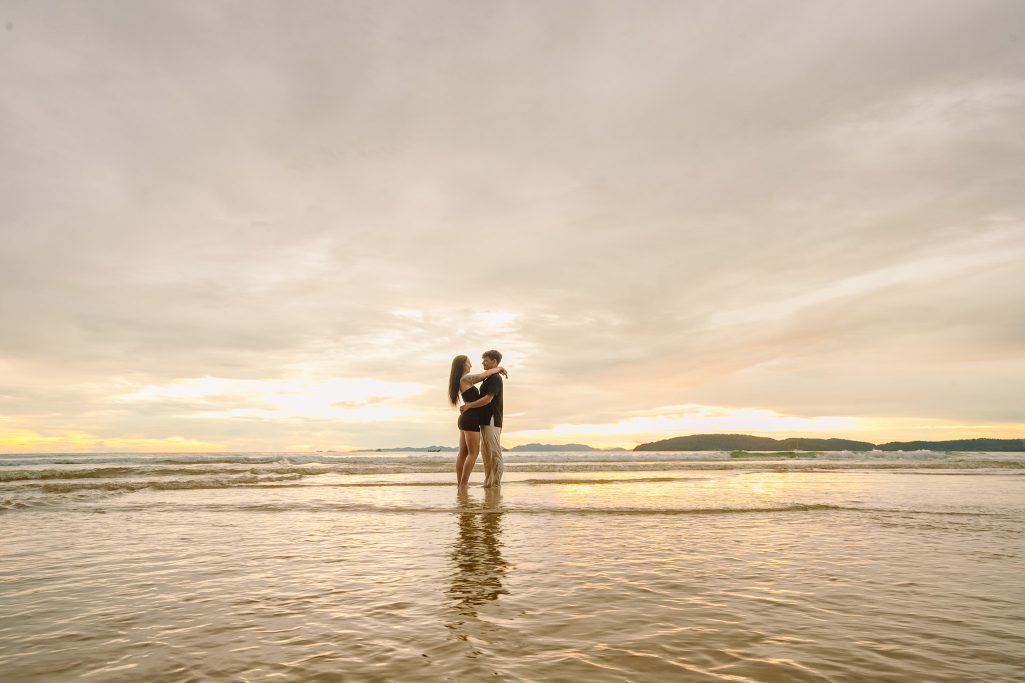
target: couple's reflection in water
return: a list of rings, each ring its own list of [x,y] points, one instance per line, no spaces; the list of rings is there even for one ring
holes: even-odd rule
[[[483,489],[483,499],[477,498],[464,488],[458,490],[457,534],[452,547],[451,560],[451,585],[447,593],[454,614],[447,625],[457,637],[465,640],[468,633],[465,627],[469,621],[477,621],[480,607],[508,592],[503,585],[509,565],[502,555],[502,503],[500,487]]]

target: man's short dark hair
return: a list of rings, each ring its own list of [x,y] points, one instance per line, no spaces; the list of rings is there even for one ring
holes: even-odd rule
[[[488,350],[482,354],[482,358],[487,358],[495,361],[495,362],[500,364],[502,359],[502,355],[499,351],[495,350]]]

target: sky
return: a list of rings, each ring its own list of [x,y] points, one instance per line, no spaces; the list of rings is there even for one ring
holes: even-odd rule
[[[451,358],[498,348],[506,368],[504,445],[580,442],[615,448],[694,432],[843,437],[871,441],[1025,436],[1025,5],[1016,0],[874,2],[562,1],[40,2],[0,0],[0,451],[296,451],[457,444],[456,414],[444,395]]]

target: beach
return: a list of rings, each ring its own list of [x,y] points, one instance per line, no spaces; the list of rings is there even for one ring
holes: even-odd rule
[[[506,478],[500,489],[481,489],[479,470],[465,492],[453,485],[452,454],[53,454],[0,456],[0,528],[4,537],[0,579],[0,673],[9,681],[315,681],[386,680],[979,681],[1019,681],[1025,668],[1025,594],[1021,580],[1025,548],[1025,453],[830,453],[796,459],[730,458],[728,453],[623,453],[506,454]]]

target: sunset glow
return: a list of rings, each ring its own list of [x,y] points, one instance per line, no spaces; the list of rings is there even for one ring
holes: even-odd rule
[[[116,13],[83,5],[24,5],[0,32],[0,56],[8,68],[0,101],[4,130],[0,276],[0,450],[325,450],[456,445],[456,413],[445,396],[451,358],[499,349],[507,366],[505,443],[580,443],[622,447],[683,434],[718,432],[887,440],[1024,437],[1025,200],[1022,187],[1025,78],[1007,16],[1017,11],[957,2],[935,7],[840,8],[788,3],[765,11],[698,3],[529,6],[468,5],[450,14],[345,3],[283,8],[128,4]]]

